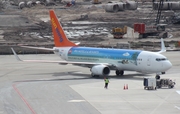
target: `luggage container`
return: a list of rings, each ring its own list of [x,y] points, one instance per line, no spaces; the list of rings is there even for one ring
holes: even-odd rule
[[[151,90],[156,90],[156,78],[144,78],[144,83],[143,81],[144,87],[144,89]]]

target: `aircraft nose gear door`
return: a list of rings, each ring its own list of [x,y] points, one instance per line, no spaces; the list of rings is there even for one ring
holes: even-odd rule
[[[151,56],[148,56],[147,61],[147,66],[151,66]]]

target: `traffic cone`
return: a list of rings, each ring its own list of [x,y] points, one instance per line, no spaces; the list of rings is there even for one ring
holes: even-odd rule
[[[126,90],[125,83],[124,85],[124,90]]]
[[[128,84],[126,84],[126,89],[128,89]]]

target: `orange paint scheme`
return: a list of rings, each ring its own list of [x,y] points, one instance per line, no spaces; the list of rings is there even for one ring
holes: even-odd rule
[[[63,29],[62,28],[62,27],[59,22],[56,15],[55,14],[53,10],[51,10],[49,11],[50,17],[50,18],[52,26],[52,30],[54,38],[55,47],[67,47],[78,46],[76,44],[68,40],[68,39],[65,34]]]

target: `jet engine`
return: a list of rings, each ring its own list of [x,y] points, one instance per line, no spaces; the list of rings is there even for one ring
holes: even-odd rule
[[[91,72],[95,75],[107,75],[105,76],[109,75],[110,71],[109,67],[105,65],[96,65],[91,68]]]

